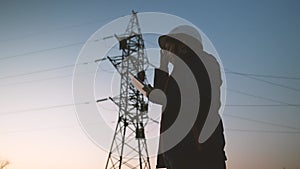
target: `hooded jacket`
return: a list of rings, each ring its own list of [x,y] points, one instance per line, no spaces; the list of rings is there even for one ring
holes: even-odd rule
[[[216,160],[221,162],[226,160],[224,149],[225,142],[223,132],[223,126],[218,113],[220,106],[220,87],[222,83],[220,72],[220,67],[215,57],[203,51],[201,40],[183,32],[179,33],[172,33],[165,35],[159,37],[159,44],[162,50],[167,50],[165,47],[166,42],[175,44],[176,48],[174,54],[186,64],[190,69],[197,83],[200,99],[199,103],[194,103],[193,101],[183,102],[190,104],[199,104],[198,113],[195,122],[192,127],[183,139],[175,146],[168,150],[164,150],[164,147],[167,147],[168,142],[164,141],[171,138],[160,138],[159,147],[159,152],[157,160],[157,168],[162,168],[175,165],[179,168],[185,167],[204,166],[209,168]],[[172,76],[177,73],[177,77],[182,80],[181,84],[189,86],[189,77],[184,74],[180,74],[180,70],[175,63],[172,73],[170,74],[159,69],[155,69],[154,84],[154,88],[161,89],[165,93],[167,100],[164,111],[162,113],[160,132],[162,134],[171,127],[176,120],[179,113],[182,101],[180,88],[177,81]],[[204,127],[208,118],[212,118],[217,119],[217,123],[212,125],[212,129],[211,133],[207,132],[209,136],[203,142],[199,141],[202,130],[210,127]],[[182,112],[188,116],[190,112]],[[187,91],[192,93],[193,91]]]

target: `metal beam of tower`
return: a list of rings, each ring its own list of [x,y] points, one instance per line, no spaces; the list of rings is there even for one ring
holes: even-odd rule
[[[145,68],[147,61],[144,50],[145,50],[144,41],[141,32],[136,11],[133,11],[128,25],[125,31],[125,34],[115,36],[119,42],[119,48],[123,53],[119,56],[107,56],[108,60],[112,63],[115,68],[120,75],[120,94],[117,101],[113,99],[113,102],[117,104],[119,108],[118,113],[118,122],[117,122],[112,142],[105,169],[151,169],[147,146],[146,137],[144,132],[144,128],[149,119],[148,114],[148,99],[143,96],[133,85],[130,78],[130,75],[135,75],[142,82],[146,80],[145,72]]]

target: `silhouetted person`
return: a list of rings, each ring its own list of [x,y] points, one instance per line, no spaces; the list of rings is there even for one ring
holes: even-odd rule
[[[225,163],[226,159],[224,148],[225,142],[224,138],[222,121],[219,119],[208,139],[204,142],[200,143],[199,138],[208,117],[209,112],[212,111],[214,118],[219,118],[218,111],[220,107],[220,87],[222,83],[220,71],[220,67],[216,59],[211,55],[203,51],[201,37],[198,31],[192,27],[186,26],[180,26],[172,30],[168,35],[159,36],[159,44],[162,50],[160,64],[160,68],[155,70],[154,89],[159,89],[163,91],[167,99],[167,102],[163,109],[161,123],[160,132],[163,133],[171,127],[176,120],[180,110],[181,103],[196,104],[200,105],[196,116],[195,122],[192,127],[182,140],[172,148],[163,153],[158,155],[157,168],[180,169],[226,169]],[[196,103],[192,101],[182,101],[180,87],[177,81],[180,80],[180,85],[184,85],[189,86],[191,77],[181,72],[178,58],[184,62],[190,69],[198,85],[198,89],[200,97],[200,101]],[[165,147],[167,147],[166,143],[163,138],[160,138],[159,147],[161,153]],[[173,70],[169,76],[168,67],[169,62],[173,65]],[[189,90],[184,92],[192,95],[194,91]],[[182,112],[188,116],[190,112]],[[151,101],[151,91],[149,97]],[[177,79],[173,79],[176,75]],[[186,124],[182,124],[184,127]],[[213,78],[209,76],[214,76]]]

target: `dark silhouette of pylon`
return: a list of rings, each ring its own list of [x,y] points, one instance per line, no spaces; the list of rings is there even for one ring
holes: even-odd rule
[[[124,34],[120,35],[115,35],[119,42],[119,48],[122,52],[122,55],[118,56],[108,56],[107,58],[113,65],[120,75],[120,94],[118,97],[110,98],[119,108],[118,113],[118,118],[112,142],[105,169],[119,169],[123,168],[138,169],[151,169],[150,164],[144,127],[149,119],[148,114],[148,99],[133,86],[130,77],[134,76],[142,82],[146,81],[145,70],[145,66],[148,61],[144,51],[145,47],[143,38],[141,32],[137,15],[137,12],[132,11],[132,14],[128,25]]]

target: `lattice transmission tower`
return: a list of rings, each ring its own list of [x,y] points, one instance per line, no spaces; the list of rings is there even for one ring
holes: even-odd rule
[[[115,36],[119,42],[119,48],[122,53],[120,56],[108,56],[107,58],[112,64],[120,76],[120,94],[118,97],[108,98],[118,106],[118,119],[113,137],[113,138],[105,169],[136,169],[151,169],[144,129],[149,119],[148,114],[148,99],[134,87],[130,77],[135,76],[141,83],[146,81],[145,69],[148,62],[145,52],[145,47],[136,11],[133,11],[128,25],[124,34]]]

